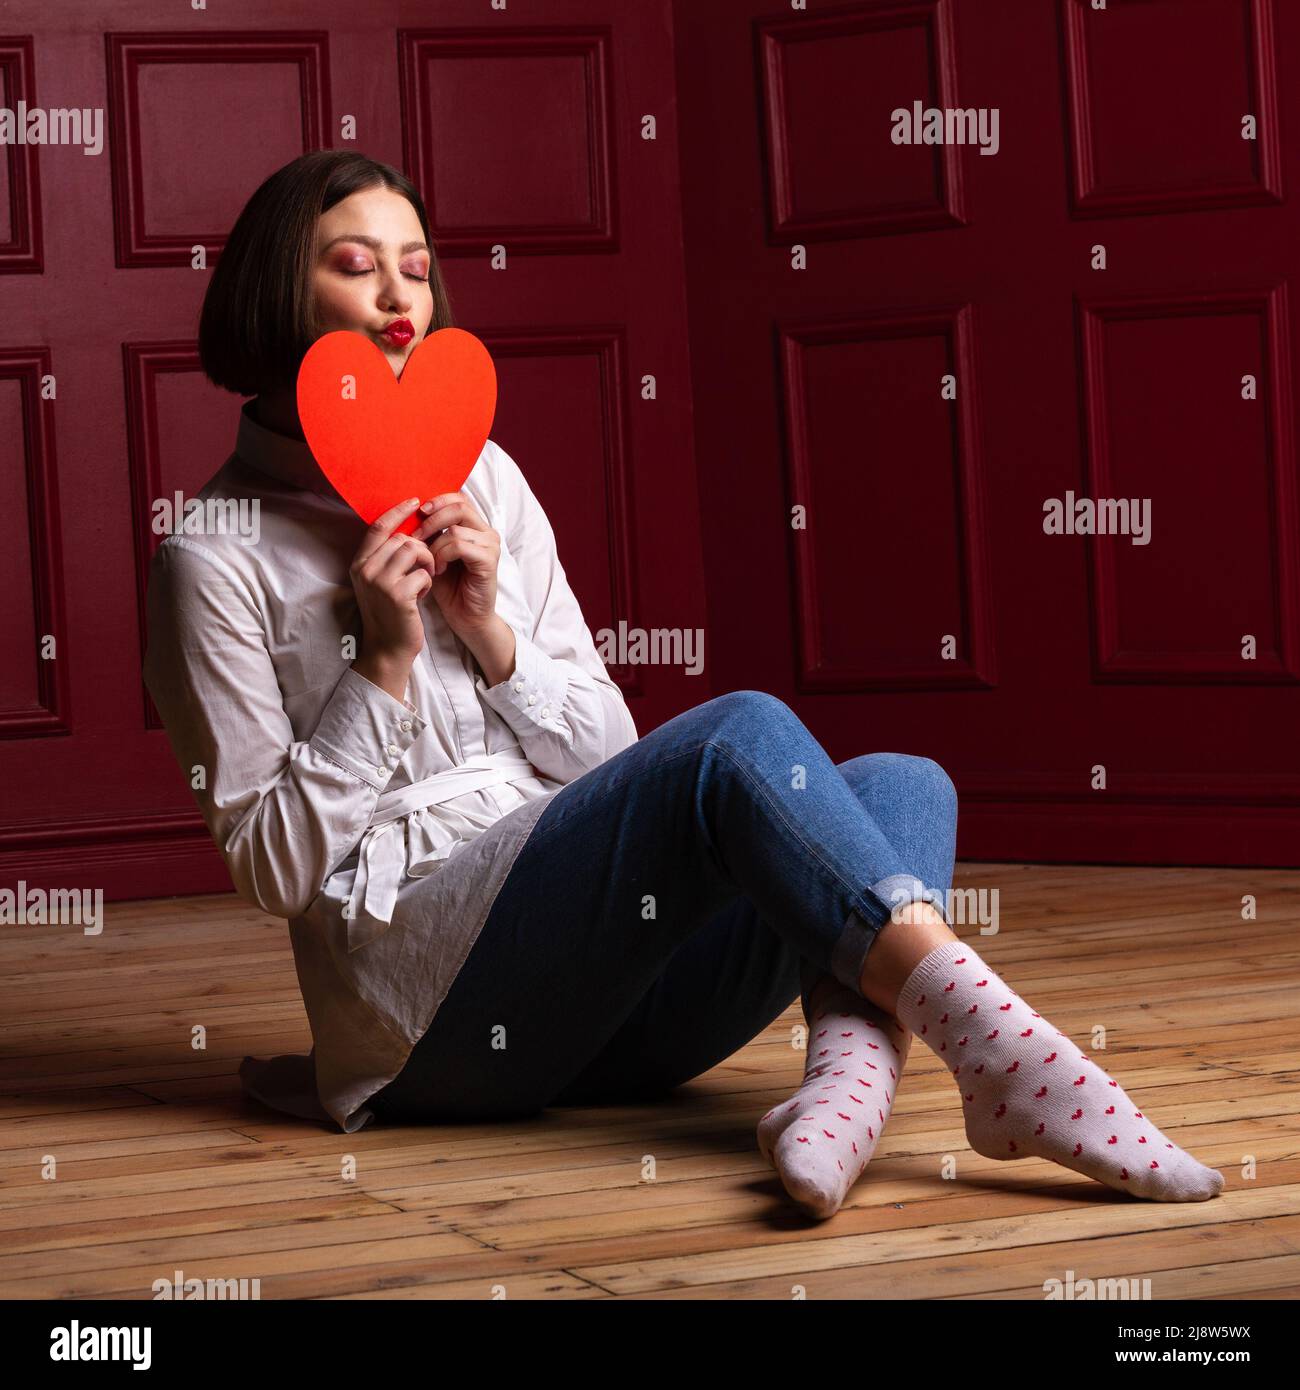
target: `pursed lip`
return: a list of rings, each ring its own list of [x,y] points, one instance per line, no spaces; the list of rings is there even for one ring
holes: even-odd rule
[[[414,330],[409,320],[403,318],[394,321],[381,330],[380,335],[396,345],[403,346],[411,341],[414,335]]]

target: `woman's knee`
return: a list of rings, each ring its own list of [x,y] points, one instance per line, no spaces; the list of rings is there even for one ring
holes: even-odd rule
[[[729,692],[699,704],[656,729],[648,738],[662,737],[682,775],[739,783],[746,788],[754,786],[756,761],[766,769],[775,749],[780,751],[779,763],[797,745],[799,734],[810,737],[792,710],[779,698],[762,691],[748,689]],[[689,751],[693,755],[688,761],[682,756]]]
[[[926,789],[928,796],[946,811],[955,812],[957,807],[958,795],[954,784],[950,776],[940,763],[928,757],[912,756],[913,774]]]
[[[849,784],[861,796],[865,797],[869,788],[878,792],[883,780],[896,794],[931,802],[941,811],[955,814],[958,799],[956,789],[948,773],[937,761],[925,756],[885,752],[858,756],[838,765]]]
[[[793,712],[785,702],[768,692],[754,689],[740,689],[720,695],[708,703],[716,709],[718,717],[723,720],[746,719],[758,719],[791,716]]]
[[[778,697],[760,690],[743,689],[725,693],[697,707],[694,712],[707,732],[708,741],[741,749],[751,749],[759,732],[799,724],[798,717],[790,707]]]

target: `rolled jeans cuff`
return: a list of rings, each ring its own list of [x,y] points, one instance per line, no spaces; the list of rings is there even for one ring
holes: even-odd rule
[[[868,907],[874,910],[869,917],[852,908],[832,953],[831,972],[839,982],[857,993],[868,952],[879,931],[890,919],[894,911],[912,902],[929,902],[950,927],[944,893],[935,889],[927,889],[920,879],[908,874],[896,874],[885,877],[865,891],[864,898]]]

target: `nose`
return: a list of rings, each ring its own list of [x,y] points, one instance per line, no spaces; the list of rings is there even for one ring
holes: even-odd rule
[[[413,296],[407,284],[399,272],[393,271],[383,278],[378,291],[380,305],[384,312],[401,315],[407,313],[413,304]]]

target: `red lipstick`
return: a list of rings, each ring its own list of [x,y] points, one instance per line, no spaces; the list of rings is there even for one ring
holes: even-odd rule
[[[414,337],[414,330],[409,320],[402,318],[391,322],[379,335],[395,346],[402,347],[406,346]]]

